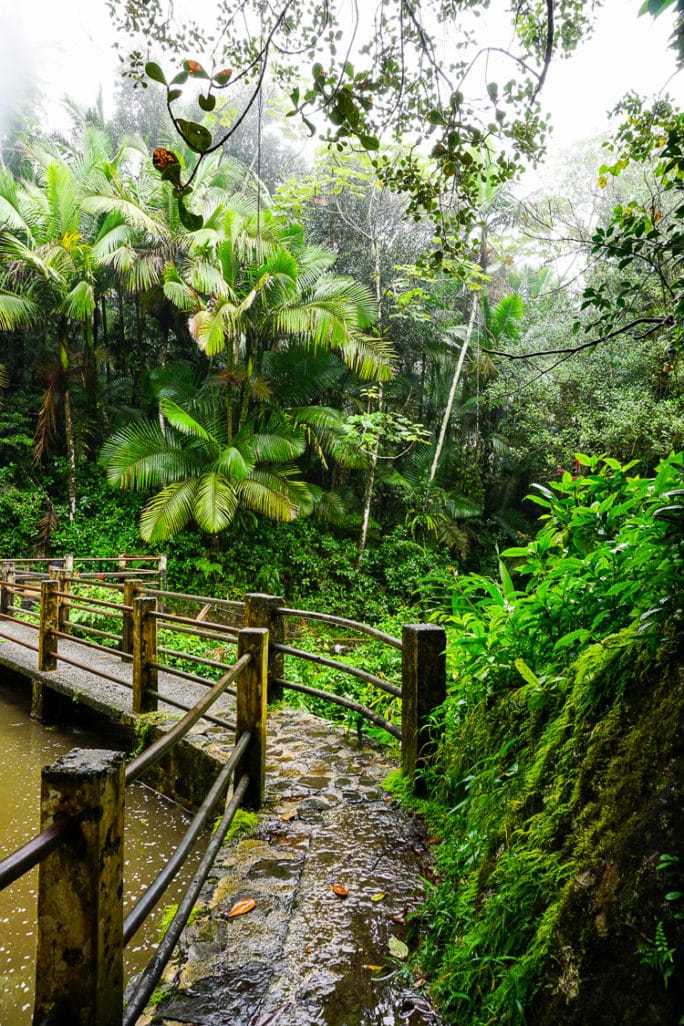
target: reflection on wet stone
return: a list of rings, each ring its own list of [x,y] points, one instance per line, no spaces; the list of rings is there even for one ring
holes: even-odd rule
[[[406,940],[405,912],[420,903],[426,846],[423,828],[388,799],[380,784],[395,764],[379,746],[359,748],[338,729],[303,712],[283,708],[269,714],[267,800],[255,836],[244,837],[219,853],[213,880],[206,885],[199,919],[186,930],[165,978],[172,991],[154,1010],[154,1021],[169,1026],[362,1026],[439,1026],[439,1020],[421,993],[405,985],[401,966],[389,955],[389,937]],[[249,896],[257,906],[243,917],[227,918],[235,903]],[[348,893],[344,897],[332,889],[341,884]]]

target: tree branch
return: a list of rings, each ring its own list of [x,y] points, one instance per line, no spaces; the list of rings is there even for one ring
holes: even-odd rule
[[[644,338],[652,334],[661,327],[672,326],[675,318],[671,315],[663,318],[638,318],[619,328],[605,335],[573,347],[537,351],[532,353],[516,354],[484,348],[481,350],[489,355],[501,356],[511,360],[527,360],[542,356],[553,356],[563,354],[572,354],[580,352],[616,337],[641,324],[652,324],[652,328],[639,337]]]

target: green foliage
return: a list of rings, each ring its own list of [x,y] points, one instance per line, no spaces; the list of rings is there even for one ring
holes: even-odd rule
[[[578,457],[581,474],[536,489],[535,500],[544,512],[540,529],[533,541],[502,553],[497,581],[469,575],[456,581],[451,614],[441,616],[448,628],[449,698],[437,718],[442,737],[439,757],[427,775],[430,815],[443,839],[437,854],[440,882],[430,893],[420,921],[421,957],[446,1021],[465,1026],[505,1023],[599,1021],[606,996],[579,996],[582,967],[598,972],[596,942],[586,922],[603,906],[596,888],[586,899],[580,896],[582,873],[630,853],[622,873],[642,864],[649,812],[670,832],[676,811],[670,801],[658,812],[641,811],[641,796],[663,785],[677,740],[684,694],[663,675],[681,627],[683,518],[677,498],[684,470],[680,455],[663,462],[653,479],[641,479],[613,460]],[[650,906],[639,898],[641,883],[635,879],[633,891],[622,899],[628,929],[611,921],[611,937],[643,994],[650,986],[639,965],[669,981],[678,946],[663,931],[637,953],[633,939],[656,907],[669,933],[676,923],[677,891],[654,881]],[[659,867],[671,872],[676,863],[662,861]]]
[[[223,842],[225,846],[235,841],[243,835],[254,831],[258,825],[259,821],[258,813],[250,812],[238,807]],[[218,829],[220,822],[219,818],[214,825],[214,830]]]

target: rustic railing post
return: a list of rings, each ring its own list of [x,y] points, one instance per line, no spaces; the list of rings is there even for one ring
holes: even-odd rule
[[[402,771],[413,781],[416,792],[424,790],[423,781],[418,771],[427,765],[436,747],[436,739],[430,734],[430,718],[435,709],[443,703],[446,697],[446,633],[442,627],[430,624],[404,625],[402,637]]]
[[[244,626],[252,628],[264,628],[268,630],[270,639],[268,659],[268,702],[272,703],[283,699],[283,686],[274,682],[279,679],[283,679],[284,673],[284,653],[273,651],[272,644],[284,644],[284,619],[279,610],[284,604],[284,600],[280,597],[259,593],[249,593],[245,595],[244,618]]]
[[[69,596],[71,591],[72,575],[70,570],[65,568],[57,570],[56,575],[56,579],[58,583],[58,591],[61,593],[58,598],[58,630],[63,633],[66,632],[70,616],[70,600]]]
[[[124,581],[123,598],[122,634],[121,649],[121,653],[133,654],[133,606],[135,599],[139,597],[143,587],[142,579],[129,578]]]
[[[249,786],[245,794],[244,803],[249,809],[259,809],[264,801],[267,708],[268,652],[268,629],[248,627],[241,630],[238,637],[238,658],[248,652],[253,656],[249,664],[242,672],[237,681],[236,726],[236,741],[244,731],[251,731],[251,741],[235,772],[236,783],[245,772],[249,777]]]
[[[16,578],[15,565],[13,561],[3,561],[2,566],[2,585],[0,589],[0,613],[6,616],[12,616],[14,603],[14,586]]]
[[[167,586],[167,567],[168,559],[166,554],[160,554],[158,557],[158,570],[159,590],[166,590]]]
[[[40,617],[39,636],[38,669],[42,671],[54,670],[57,665],[58,640],[55,632],[59,629],[59,598],[57,592],[60,584],[57,580],[52,579],[41,581]]]
[[[74,558],[73,554],[66,554],[63,558],[63,569],[71,575],[73,575],[74,569]]]
[[[41,793],[41,830],[51,825],[59,814],[69,815],[78,823],[76,840],[62,844],[42,861],[39,868],[35,1003],[33,1021],[38,1026],[51,1014],[75,1026],[121,1026],[123,1007],[123,845],[125,781],[124,753],[77,748],[43,771]]]
[[[125,554],[119,554],[117,558],[117,563],[118,567],[122,572],[125,575],[127,567],[127,559]]]
[[[149,614],[156,612],[157,602],[155,597],[140,597],[133,600],[133,713],[142,713],[157,711],[157,697],[150,692],[157,690],[158,676],[157,668],[149,664],[157,661],[157,622],[155,617]]]

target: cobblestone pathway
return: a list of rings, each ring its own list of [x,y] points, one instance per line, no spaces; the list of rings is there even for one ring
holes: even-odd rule
[[[162,1001],[140,1022],[205,1026],[407,1026],[435,1026],[439,1021],[422,994],[411,986],[403,962],[407,912],[421,902],[429,847],[423,825],[403,812],[380,785],[395,763],[378,747],[360,746],[340,729],[304,712],[282,708],[269,715],[266,802],[256,829],[237,842],[223,847],[202,895],[196,918],[186,930],[165,975]],[[241,900],[255,901],[255,907],[245,915],[229,918],[230,910]]]

